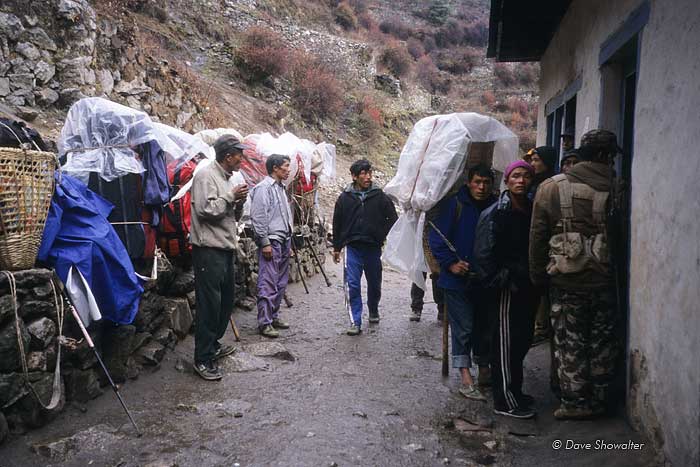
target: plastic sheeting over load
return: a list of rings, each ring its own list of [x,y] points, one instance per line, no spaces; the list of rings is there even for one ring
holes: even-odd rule
[[[145,170],[133,149],[141,144],[153,141],[170,157],[174,159],[190,158],[207,148],[198,138],[181,131],[155,122],[145,113],[102,98],[86,98],[78,101],[70,108],[58,142],[59,157],[66,156],[66,163],[62,166],[63,170],[85,181],[90,172],[97,172],[105,181],[111,181],[130,173],[142,174]]]
[[[492,166],[495,170],[503,172],[508,164],[518,158],[518,138],[513,132],[493,118],[474,113],[460,113],[427,117],[416,123],[401,153],[397,173],[384,189],[386,193],[396,199],[404,211],[389,233],[383,259],[393,267],[406,274],[417,284],[424,288],[425,284],[422,273],[428,271],[423,250],[423,236],[426,212],[438,203],[461,179],[466,169],[481,164]]]

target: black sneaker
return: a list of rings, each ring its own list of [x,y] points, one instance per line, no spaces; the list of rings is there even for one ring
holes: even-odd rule
[[[217,366],[213,364],[214,363],[210,361],[205,363],[195,363],[193,366],[195,371],[199,376],[205,380],[210,381],[222,380],[222,375],[219,370]]]
[[[494,408],[494,413],[496,414],[518,419],[527,419],[534,418],[535,414],[534,410],[527,408],[517,407],[513,409],[505,409]]]
[[[422,312],[418,310],[412,310],[409,319],[412,322],[420,322],[421,318]]]
[[[369,323],[374,324],[376,324],[380,322],[380,318],[379,314],[370,314],[369,317]]]
[[[226,345],[226,344],[218,347],[214,355],[213,360],[217,360],[229,355],[230,355],[237,351],[237,348],[231,345]]]

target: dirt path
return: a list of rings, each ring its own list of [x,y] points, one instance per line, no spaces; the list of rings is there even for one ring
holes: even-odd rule
[[[234,315],[243,335],[241,350],[223,362],[225,378],[219,383],[204,382],[190,371],[193,342],[189,337],[164,359],[159,370],[124,385],[123,394],[145,434],[136,439],[113,395],[108,393],[88,404],[84,413],[77,407],[70,407],[48,426],[11,440],[0,449],[0,466],[60,465],[65,466],[267,466],[344,466],[348,465],[395,466],[457,465],[653,465],[653,452],[645,447],[640,451],[555,451],[550,447],[555,439],[571,439],[580,442],[641,440],[620,418],[596,422],[553,422],[551,415],[553,403],[546,388],[547,346],[536,347],[528,357],[527,391],[537,397],[541,415],[534,421],[512,422],[493,417],[490,404],[469,402],[457,395],[458,379],[454,371],[446,381],[440,377],[440,327],[436,324],[434,304],[427,304],[422,323],[408,322],[410,282],[394,272],[385,271],[381,324],[368,328],[362,336],[354,338],[343,335],[348,319],[343,307],[339,267],[329,266],[334,287],[326,288],[319,275],[309,282],[312,295],[305,295],[300,285],[289,288],[294,307],[284,311],[284,317],[294,326],[272,345],[255,334],[255,313],[240,311]],[[45,444],[43,457],[29,450],[34,443]],[[233,341],[229,332],[224,340]]]

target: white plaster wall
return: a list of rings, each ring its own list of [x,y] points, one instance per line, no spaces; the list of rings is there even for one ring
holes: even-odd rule
[[[639,383],[627,402],[636,426],[655,438],[662,437],[666,459],[676,466],[699,465],[700,423],[700,196],[698,189],[700,178],[700,0],[652,0],[650,18],[642,33],[635,119],[634,157],[632,175],[629,351],[644,358],[644,370],[633,376]],[[545,104],[581,74],[582,86],[577,96],[576,137],[577,145],[584,131],[598,127],[601,92],[601,77],[598,60],[601,45],[642,1],[638,0],[578,0],[573,2],[541,61],[541,88],[537,143],[544,144],[546,133]]]

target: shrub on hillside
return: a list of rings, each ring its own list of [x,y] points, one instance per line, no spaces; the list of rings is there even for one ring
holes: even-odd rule
[[[430,53],[431,52],[437,48],[437,45],[435,40],[433,36],[429,35],[425,35],[422,41],[423,46],[426,53]]]
[[[470,49],[447,49],[436,54],[436,62],[437,66],[440,70],[449,72],[456,75],[468,74],[477,63],[479,57],[478,53]]]
[[[368,30],[379,29],[375,21],[369,12],[358,13],[358,24],[365,29]]]
[[[494,74],[496,78],[499,82],[505,86],[511,86],[516,84],[516,79],[515,74],[512,68],[508,64],[504,63],[497,63],[494,67]]]
[[[430,56],[425,55],[419,59],[416,68],[416,77],[420,84],[428,91],[433,94],[438,93],[446,94],[450,90],[451,84],[450,78],[443,77],[435,65]]]
[[[450,19],[441,29],[443,37],[447,45],[458,45],[462,43],[464,38],[463,27],[460,22],[454,19]]]
[[[366,0],[348,0],[349,5],[352,7],[356,14],[360,15],[360,14],[368,12],[368,8]]]
[[[491,91],[487,91],[489,90],[483,92],[481,97],[480,100],[482,104],[483,105],[491,109],[493,109],[495,104],[496,104],[496,99],[495,94]]]
[[[527,86],[534,84],[538,81],[539,77],[539,71],[537,65],[533,63],[519,63],[516,69],[517,80],[522,84]]]
[[[410,70],[413,59],[404,46],[397,42],[392,42],[382,51],[380,58],[380,63],[386,67],[394,76],[401,78]]]
[[[288,75],[292,86],[292,104],[304,118],[333,118],[342,110],[344,93],[340,81],[325,67],[314,58],[304,53],[295,53],[292,57]]]
[[[483,19],[479,20],[473,21],[463,27],[462,34],[464,44],[479,47],[484,46],[488,40],[488,24],[486,20]]]
[[[528,103],[524,100],[520,98],[516,97],[510,97],[506,103],[506,107],[510,112],[519,114],[524,120],[529,120],[530,111]]]
[[[435,24],[442,25],[446,21],[449,16],[450,5],[447,0],[433,0],[428,8],[427,15],[427,19]]]
[[[346,2],[341,2],[336,8],[334,12],[335,16],[335,21],[342,27],[346,30],[352,30],[357,28],[358,23],[358,19],[352,7]]]
[[[404,23],[400,20],[396,18],[391,18],[381,22],[379,26],[380,29],[383,33],[391,35],[402,40],[406,40],[412,36],[413,32],[412,28]]]
[[[425,54],[425,50],[423,46],[422,42],[415,38],[411,38],[406,42],[406,47],[410,55],[415,59],[419,58]]]
[[[370,95],[365,95],[362,99],[358,108],[357,126],[362,136],[370,139],[376,137],[382,129],[384,121],[383,114],[380,107]]]
[[[243,32],[240,36],[240,44],[236,52],[237,63],[248,75],[249,81],[262,81],[268,77],[282,75],[287,69],[288,50],[284,39],[278,34],[268,28],[253,26]]]

